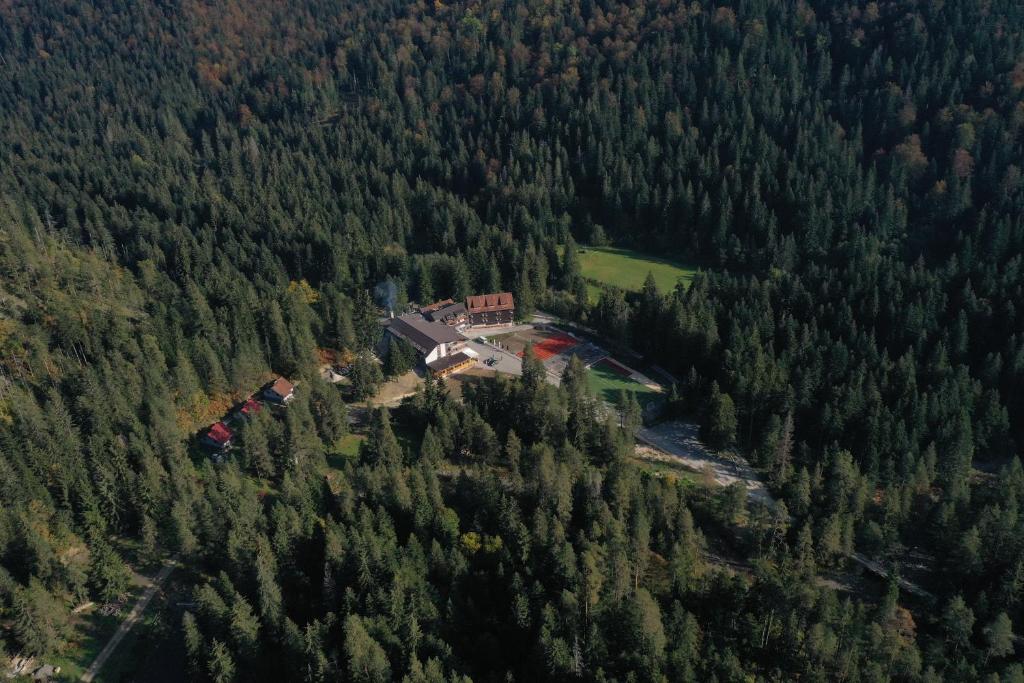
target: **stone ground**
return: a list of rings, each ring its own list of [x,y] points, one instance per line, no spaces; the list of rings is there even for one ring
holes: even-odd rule
[[[522,360],[512,352],[498,349],[492,345],[474,341],[468,341],[466,346],[478,354],[478,362],[476,367],[496,371],[505,374],[518,376],[522,374]],[[493,357],[498,361],[492,366],[485,365],[484,361]]]
[[[686,467],[695,471],[704,473],[719,485],[726,486],[739,482],[746,488],[751,499],[762,503],[773,504],[774,500],[760,479],[756,471],[741,456],[731,453],[714,453],[700,442],[698,426],[693,423],[678,421],[669,421],[650,427],[641,428],[638,432],[637,439],[671,457]]]

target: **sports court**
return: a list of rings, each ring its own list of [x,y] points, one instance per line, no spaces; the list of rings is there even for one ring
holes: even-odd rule
[[[533,351],[535,355],[539,360],[544,361],[563,353],[575,346],[579,344],[578,340],[568,335],[560,333],[555,333],[550,336],[538,342],[533,345]],[[522,351],[517,355],[522,356]]]

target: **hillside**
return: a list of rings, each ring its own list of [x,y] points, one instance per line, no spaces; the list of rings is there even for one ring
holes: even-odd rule
[[[0,653],[56,662],[82,645],[82,604],[116,604],[139,569],[179,556],[181,597],[137,647],[158,650],[171,680],[646,681],[679,680],[1024,681],[1018,633],[1024,631],[1024,311],[1024,6],[1019,2],[828,2],[824,0],[504,2],[151,2],[0,2],[0,503]],[[381,342],[381,321],[419,304],[511,291],[518,321],[540,310],[591,331],[605,346],[676,379],[658,420],[695,419],[709,448],[743,453],[764,479],[779,507],[748,506],[740,493],[639,466],[633,458],[639,407],[627,390],[608,419],[575,361],[555,388],[525,348],[520,377],[467,382],[456,401],[433,383],[394,410],[362,410],[384,379],[423,365],[413,347]],[[850,556],[913,573],[934,603],[859,574]],[[260,389],[280,375],[297,387],[288,405],[263,400]],[[598,275],[592,256],[644,254],[670,270],[612,259]],[[223,418],[233,443],[214,454],[201,438]],[[123,660],[114,669],[142,681],[157,675]],[[322,381],[323,360],[347,373],[338,385]],[[611,373],[595,386],[605,399],[621,392]],[[250,398],[268,406],[245,418],[232,412]]]

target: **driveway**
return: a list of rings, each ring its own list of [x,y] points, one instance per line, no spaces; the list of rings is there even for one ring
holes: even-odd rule
[[[669,421],[654,426],[641,428],[637,434],[637,439],[671,456],[686,467],[699,472],[707,471],[716,483],[724,487],[740,481],[747,490],[750,498],[762,503],[773,504],[774,500],[760,479],[756,471],[741,456],[731,453],[714,453],[705,447],[699,440],[699,429],[696,424],[679,421]]]
[[[488,368],[504,374],[508,374],[518,376],[522,375],[522,363],[520,358],[509,352],[497,348],[488,344],[470,340],[466,342],[466,347],[471,349],[478,354],[479,364],[480,367]],[[497,362],[493,365],[487,366],[484,361],[493,357]]]

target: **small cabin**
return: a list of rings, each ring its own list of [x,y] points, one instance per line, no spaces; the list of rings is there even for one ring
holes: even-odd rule
[[[266,399],[275,403],[282,404],[286,403],[294,398],[294,384],[279,376],[263,393]]]
[[[244,418],[249,418],[259,413],[263,408],[262,404],[250,397],[242,405],[237,412],[239,417]]]
[[[227,426],[224,422],[220,421],[210,427],[206,434],[201,439],[202,443],[217,450],[223,450],[227,448],[231,445],[234,434],[233,430]]]

